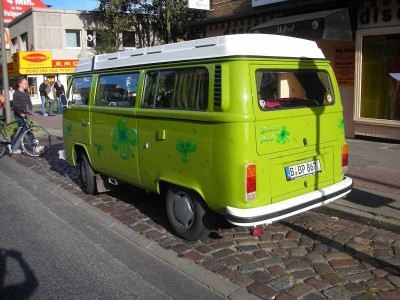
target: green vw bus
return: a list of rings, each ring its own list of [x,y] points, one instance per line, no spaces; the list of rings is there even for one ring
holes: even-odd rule
[[[63,131],[66,160],[71,165],[80,167],[84,191],[90,194],[106,191],[108,185],[124,182],[165,196],[167,215],[172,227],[180,237],[190,240],[198,239],[212,225],[215,214],[223,214],[230,223],[240,226],[255,226],[272,222],[328,203],[349,194],[353,181],[345,176],[348,160],[348,148],[345,142],[342,106],[337,83],[330,65],[314,42],[295,38],[263,34],[242,34],[208,38],[96,56],[80,60],[69,85],[63,119]]]

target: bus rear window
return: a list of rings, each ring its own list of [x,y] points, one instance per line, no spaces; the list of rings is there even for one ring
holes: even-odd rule
[[[334,104],[334,97],[329,76],[326,72],[314,70],[307,70],[303,71],[293,70],[287,71],[259,69],[255,72],[256,79],[257,93],[259,108],[264,111],[283,109],[326,106]]]

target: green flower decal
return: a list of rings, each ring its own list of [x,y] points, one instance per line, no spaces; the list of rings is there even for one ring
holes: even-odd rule
[[[344,132],[344,120],[342,119],[340,119],[337,124],[337,125],[341,131],[343,134]]]
[[[182,162],[186,164],[187,163],[189,162],[190,157],[190,153],[194,153],[197,149],[197,146],[195,140],[190,140],[186,141],[186,142],[180,139],[176,141],[176,149],[179,154],[180,154]]]
[[[101,152],[102,153],[104,149],[103,145],[99,144],[95,144],[94,147],[95,154],[98,156],[101,156]]]
[[[276,142],[282,144],[286,144],[284,143],[291,141],[289,140],[290,132],[285,128],[287,127],[283,126],[282,127],[280,131],[277,135],[276,140]]]
[[[112,130],[111,135],[111,142],[113,150],[119,150],[121,158],[126,161],[129,157],[134,156],[134,152],[133,148],[137,143],[137,130],[134,128],[128,128],[126,124],[127,123],[125,119],[121,119],[117,122],[117,126]]]
[[[67,136],[71,136],[72,134],[72,124],[71,122],[67,122],[65,125],[65,133]]]

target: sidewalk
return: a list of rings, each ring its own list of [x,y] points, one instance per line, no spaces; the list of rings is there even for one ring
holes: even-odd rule
[[[349,167],[347,175],[353,179],[353,189],[346,199],[340,199],[331,204],[322,207],[318,209],[321,212],[366,224],[370,224],[376,227],[393,231],[400,232],[400,144],[394,144],[352,139],[348,139],[349,149]],[[62,115],[57,115],[53,117],[45,117],[35,112],[32,117],[35,123],[46,128],[53,136],[62,138]]]

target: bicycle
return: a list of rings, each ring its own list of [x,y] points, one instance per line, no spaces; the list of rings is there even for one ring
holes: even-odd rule
[[[51,143],[51,137],[48,131],[44,128],[40,126],[33,125],[33,126],[30,125],[26,117],[22,121],[19,125],[17,120],[9,123],[2,122],[0,125],[0,158],[6,153],[7,148],[10,156],[12,155],[14,146],[16,141],[19,140],[21,141],[22,153],[23,153],[29,156],[36,157],[40,156],[46,153],[50,147]],[[18,124],[17,130],[13,137],[8,133],[12,125]]]

